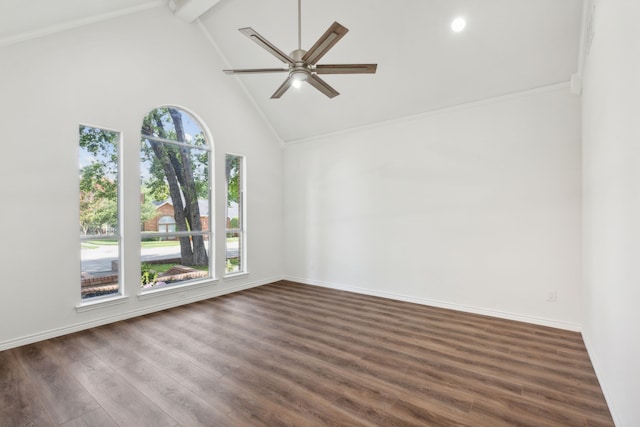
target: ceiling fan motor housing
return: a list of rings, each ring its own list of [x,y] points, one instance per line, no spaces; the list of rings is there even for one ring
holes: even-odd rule
[[[297,63],[303,64],[303,60],[302,59],[307,52],[306,50],[301,49],[297,49],[293,51],[292,51],[290,55],[291,58]]]
[[[298,49],[291,52],[290,56],[295,62],[289,66],[290,70],[289,74],[291,78],[297,81],[306,81],[309,77],[312,71],[307,65],[306,67],[302,59],[306,52],[306,51],[302,49]]]

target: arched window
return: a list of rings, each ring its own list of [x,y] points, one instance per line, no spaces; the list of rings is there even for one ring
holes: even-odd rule
[[[141,136],[141,219],[142,223],[161,214],[157,231],[143,232],[141,246],[142,272],[142,286],[146,288],[171,285],[180,282],[211,277],[209,254],[212,240],[209,227],[210,179],[211,150],[204,127],[194,116],[179,107],[164,106],[153,110],[143,120]],[[161,250],[153,243],[168,236],[178,239]],[[172,211],[159,211],[157,209],[171,209]]]

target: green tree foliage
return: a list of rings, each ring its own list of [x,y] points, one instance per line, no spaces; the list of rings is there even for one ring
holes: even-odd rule
[[[227,155],[225,159],[225,172],[228,192],[227,197],[227,203],[229,207],[232,203],[239,204],[240,192],[240,156]]]
[[[235,217],[233,218],[231,218],[229,222],[229,228],[233,229],[237,229],[241,227],[240,226],[239,218]]]
[[[118,133],[85,126],[80,126],[79,141],[83,163],[80,169],[80,226],[83,234],[97,234],[117,229],[117,198],[118,184],[117,180],[118,156]]]
[[[150,189],[143,185],[141,191],[142,192],[141,197],[141,210],[140,212],[141,222],[145,223],[144,222],[155,217],[157,213],[156,208],[152,201],[152,197],[150,195]]]
[[[80,187],[80,226],[83,234],[99,234],[117,229],[118,215],[118,133],[102,129],[85,126],[79,126],[79,144],[81,152]],[[155,214],[155,208],[149,199],[142,204],[141,213],[143,221],[152,218]]]

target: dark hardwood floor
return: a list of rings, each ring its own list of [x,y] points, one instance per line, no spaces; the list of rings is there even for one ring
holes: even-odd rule
[[[0,426],[73,426],[339,426],[613,426],[611,418],[580,335],[566,331],[282,281],[273,284],[25,346],[0,353]]]

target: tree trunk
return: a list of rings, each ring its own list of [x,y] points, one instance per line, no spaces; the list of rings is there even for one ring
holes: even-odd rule
[[[173,204],[174,212],[174,216],[176,223],[176,231],[189,231],[186,220],[179,183],[168,154],[164,144],[152,141],[149,141],[156,157],[160,162],[164,170],[169,188],[169,193]],[[193,253],[191,247],[189,236],[179,236],[181,251],[181,262],[186,265],[191,265],[193,262]]]
[[[190,227],[191,231],[202,231],[202,225],[191,158],[189,149],[185,147],[180,147],[180,159],[175,159],[179,166],[175,168],[181,172],[177,177],[180,182],[185,202],[185,217]],[[206,247],[203,236],[199,235],[192,235],[192,258],[189,265],[200,266],[208,265],[208,256],[206,252]],[[181,116],[179,111],[170,108],[169,112],[175,127],[177,140],[185,144],[186,140]]]

